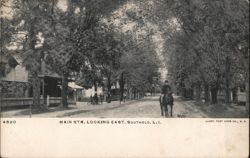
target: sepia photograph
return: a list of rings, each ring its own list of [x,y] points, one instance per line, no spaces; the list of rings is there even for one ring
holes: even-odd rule
[[[172,158],[249,157],[249,40],[249,0],[0,0],[0,125],[1,132],[0,157],[58,157],[113,157]]]
[[[49,118],[60,117],[135,118],[139,117],[152,118],[170,117],[177,118],[248,118],[249,102],[249,0],[223,0],[219,1],[191,0],[186,1],[176,0],[96,0],[57,0],[47,1],[37,0],[33,1],[21,0],[1,0],[1,61],[0,65],[1,117],[44,117]]]

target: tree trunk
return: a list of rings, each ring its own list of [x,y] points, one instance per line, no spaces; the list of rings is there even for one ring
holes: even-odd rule
[[[33,72],[32,76],[32,80],[33,96],[33,107],[36,108],[41,108],[40,105],[40,80],[38,76],[38,73],[34,72]]]
[[[233,103],[237,103],[238,101],[238,88],[236,87],[235,86],[232,90],[232,97]]]
[[[199,84],[198,83],[195,87],[195,100],[197,101],[201,101],[201,85]]]
[[[112,92],[111,91],[111,80],[109,76],[107,78],[107,83],[108,81],[107,85],[108,93]]]
[[[133,92],[134,94],[133,99],[136,99],[136,89],[134,89]]]
[[[193,89],[185,89],[184,92],[185,92],[184,97],[189,99],[193,99],[194,97],[194,93]]]
[[[246,102],[246,110],[249,115],[249,65],[248,67],[248,72],[246,72],[247,74],[246,75],[245,88]]]
[[[119,81],[120,89],[120,102],[122,102],[124,98],[123,99],[124,89],[124,75],[122,71],[121,76]]]
[[[248,115],[249,113],[249,49],[247,50],[248,52],[247,51],[246,63],[245,61],[246,65],[245,63],[246,67],[245,65],[246,69],[245,86],[246,102],[246,110]]]
[[[37,65],[34,66],[33,63],[28,63],[27,67],[31,67],[32,78],[32,82],[33,98],[33,106],[36,108],[41,108],[40,103],[40,81],[38,75],[40,71],[39,71],[41,68],[41,61],[39,56],[39,58],[35,58],[40,54],[35,54],[37,53],[35,47],[37,40],[36,34],[35,32],[35,28],[36,18],[32,18],[29,25],[28,36],[28,49],[32,51],[35,57],[34,59]]]
[[[245,87],[246,103],[246,111],[248,115],[249,113],[249,49],[245,50],[248,51],[246,52],[244,52],[244,50],[240,50],[242,51],[238,50],[235,46],[235,50],[239,55],[241,61],[244,65],[245,69]],[[246,53],[246,57],[245,54],[245,53]]]
[[[62,105],[64,108],[68,108],[67,93],[68,95],[68,77],[67,79],[68,75],[65,73],[63,73],[62,78],[62,89],[61,93],[62,101]]]
[[[94,81],[94,89],[95,93],[94,96],[94,100],[95,104],[98,104],[98,99],[97,90],[98,88],[97,83],[98,82]]]
[[[127,93],[126,97],[127,95],[126,99],[130,99],[130,86],[128,82],[127,83]]]
[[[231,98],[230,91],[231,93],[230,86],[230,76],[231,78],[230,73],[230,64],[229,57],[226,58],[225,69],[225,103],[228,104],[230,103],[231,99]]]
[[[212,87],[211,90],[211,94],[212,104],[216,104],[217,102],[217,101],[218,87]]]
[[[107,76],[107,90],[108,90],[107,94],[108,92],[107,97],[107,103],[110,103],[111,101],[111,80],[110,76]]]
[[[204,95],[205,103],[209,103],[210,101],[210,95],[209,90],[209,86],[206,82],[204,85]]]
[[[94,82],[94,87],[95,95],[97,92],[97,88],[98,90],[97,84],[98,83]]]

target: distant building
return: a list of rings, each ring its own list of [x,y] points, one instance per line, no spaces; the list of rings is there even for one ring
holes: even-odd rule
[[[68,93],[69,98],[75,101],[80,101],[82,100],[84,96],[83,95],[84,88],[78,85],[74,82],[69,82],[68,85],[69,89],[68,91],[69,95]]]
[[[91,95],[94,96],[95,92],[95,90],[94,85],[92,88],[86,89],[83,90],[83,96],[86,97],[90,97]],[[97,95],[103,94],[103,88],[102,87],[98,87],[97,90]]]

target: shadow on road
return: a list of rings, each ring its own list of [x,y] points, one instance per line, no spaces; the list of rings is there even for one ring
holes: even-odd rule
[[[159,102],[160,95],[156,95],[158,96],[152,96],[146,97],[140,100],[143,101],[155,101]],[[175,101],[182,101],[182,98],[179,96],[173,95]]]
[[[62,114],[63,115],[56,116],[59,117],[67,117],[75,115],[77,115],[85,113],[93,113],[104,112],[116,109],[123,108],[125,106],[127,106],[133,104],[139,100],[131,100],[133,101],[129,101],[121,104],[120,103],[113,105],[111,106],[113,107],[108,107],[104,105],[101,106],[101,108],[88,110],[87,109],[75,111],[70,112]]]
[[[102,112],[111,110],[123,107],[122,105],[113,107],[105,108],[98,109],[86,110],[80,110],[66,113],[58,116],[59,117],[69,117],[69,116],[81,114],[91,112],[97,112],[102,111]]]
[[[32,114],[37,114],[50,113],[62,111],[66,111],[74,109],[78,109],[75,107],[69,107],[67,108],[58,107],[54,108],[50,108],[45,110],[32,110]],[[24,109],[26,110],[23,110],[14,114],[14,116],[18,116],[29,115],[30,114],[30,110],[28,109]]]

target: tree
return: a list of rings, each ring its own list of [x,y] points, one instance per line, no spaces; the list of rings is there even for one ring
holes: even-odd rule
[[[48,3],[44,1],[40,1],[36,0],[31,2],[24,0],[15,0],[8,6],[13,13],[13,17],[11,17],[11,21],[15,29],[12,30],[12,34],[22,34],[24,38],[20,38],[20,36],[12,36],[12,42],[19,45],[23,46],[20,51],[23,59],[23,64],[32,76],[33,98],[33,106],[36,108],[41,108],[40,103],[40,81],[38,75],[40,73],[41,65],[41,60],[43,57],[43,50],[41,47],[41,42],[39,37],[39,33],[42,32],[43,26],[40,24],[46,22],[46,18],[44,16],[47,11],[52,7],[52,3]]]
[[[143,38],[143,42],[139,44],[135,41],[131,40],[132,38],[128,34],[128,37],[124,39],[126,40],[124,41],[129,41],[127,38],[130,38],[130,41],[131,42],[126,43],[124,49],[124,53],[122,54],[121,61],[121,66],[122,78],[126,81],[128,86],[127,87],[131,88],[135,95],[140,92],[143,97],[143,93],[150,90],[152,88],[153,82],[153,78],[159,76],[159,71],[158,73],[159,67],[159,61],[156,54],[154,47],[152,47],[152,42],[151,44],[150,38],[144,39]]]
[[[11,38],[13,34],[12,32],[14,32],[14,28],[12,24],[11,25],[11,20],[4,17],[1,17],[0,21],[1,25],[0,30],[1,28],[0,41],[0,73],[0,77],[4,77],[6,75],[7,67],[6,62],[4,62],[3,58],[7,57],[10,53],[11,52],[7,49],[7,45],[11,42]]]
[[[67,10],[64,12],[56,8],[51,18],[52,20],[50,25],[52,29],[46,33],[45,42],[47,47],[49,48],[46,57],[47,63],[51,65],[58,73],[62,75],[63,79],[62,92],[62,103],[64,107],[67,107],[67,80],[69,76],[72,71],[76,72],[83,71],[84,73],[88,73],[93,72],[93,70],[89,71],[81,70],[86,68],[86,62],[90,59],[92,47],[88,51],[89,45],[94,45],[94,41],[89,41],[89,39],[93,37],[93,30],[96,26],[101,18],[105,15],[112,11],[112,9],[118,5],[117,3],[112,3],[112,1],[98,1],[94,0],[88,1],[77,1],[69,0],[68,3]],[[93,79],[93,75],[91,78]]]
[[[204,86],[206,97],[207,102],[209,97],[207,92],[210,86],[212,97],[212,102],[217,103],[217,93],[220,87],[225,90],[225,100],[228,104],[230,100],[230,87],[233,83],[232,76],[241,70],[235,68],[241,63],[235,62],[235,58],[243,56],[241,55],[235,56],[235,48],[239,45],[240,41],[249,41],[248,22],[247,6],[248,2],[246,1],[209,1],[174,1],[168,0],[166,5],[161,7],[165,9],[167,8],[172,11],[172,16],[177,20],[179,27],[178,26],[179,31],[175,32],[178,38],[175,41],[176,46],[172,55],[178,57],[177,60],[183,62],[183,64],[180,63],[176,64],[172,62],[170,65],[172,65],[172,72],[176,71],[180,71],[180,75],[176,75],[177,79],[186,86],[190,84],[192,89],[202,82]],[[245,45],[245,51],[241,52],[247,52],[248,45]],[[248,73],[247,66],[244,71]],[[237,42],[232,45],[231,41]],[[240,37],[241,35],[241,40],[236,40]],[[184,51],[188,55],[183,55]],[[233,34],[238,36],[229,36]],[[237,19],[238,27],[235,19]],[[176,35],[172,34],[172,38]],[[245,59],[247,59],[247,54]],[[185,80],[189,82],[184,82]]]

